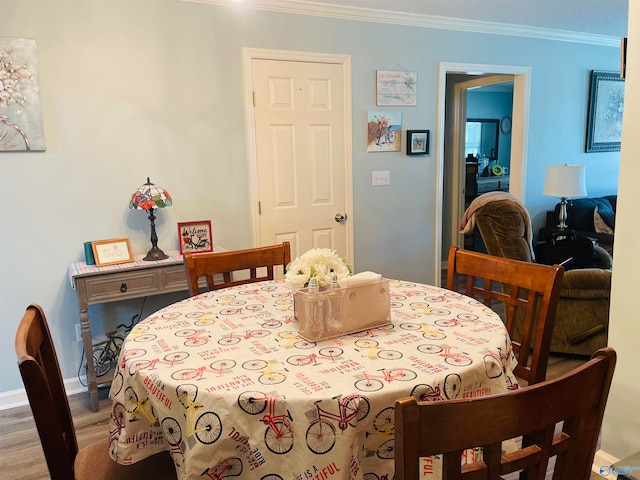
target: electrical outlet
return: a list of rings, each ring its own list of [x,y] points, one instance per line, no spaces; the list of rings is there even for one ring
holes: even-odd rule
[[[82,341],[82,337],[81,324],[77,323],[79,324],[75,324],[75,328],[77,341],[79,343],[83,342]]]

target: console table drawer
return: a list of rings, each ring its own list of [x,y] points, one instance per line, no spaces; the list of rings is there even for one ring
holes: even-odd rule
[[[162,291],[161,277],[153,270],[144,270],[129,273],[115,274],[86,279],[86,294],[88,303],[96,303],[112,301],[138,297],[150,294],[155,294]]]
[[[163,277],[163,284],[164,288],[168,291],[176,291],[187,290],[188,288],[186,273],[185,268],[182,264],[178,266],[168,267],[162,271]]]

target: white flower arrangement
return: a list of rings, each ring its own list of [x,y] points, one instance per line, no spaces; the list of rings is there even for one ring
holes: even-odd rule
[[[284,277],[286,283],[292,288],[301,288],[307,286],[311,277],[316,277],[319,286],[328,285],[330,281],[330,273],[332,269],[335,272],[339,281],[353,274],[352,268],[348,265],[344,259],[338,256],[335,250],[324,248],[313,248],[291,262],[287,267],[287,272]]]

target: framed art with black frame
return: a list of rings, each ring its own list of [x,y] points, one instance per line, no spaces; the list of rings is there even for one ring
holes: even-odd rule
[[[585,153],[595,152],[620,151],[624,100],[624,80],[618,72],[597,71],[592,70],[591,78]]]
[[[407,134],[406,155],[425,155],[429,154],[429,142],[430,130],[408,130]]]

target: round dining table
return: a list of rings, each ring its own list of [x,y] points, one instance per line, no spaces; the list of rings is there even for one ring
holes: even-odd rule
[[[164,450],[170,451],[180,480],[237,478],[263,480],[391,480],[394,476],[394,404],[397,399],[410,396],[431,401],[491,395],[519,387],[513,373],[516,362],[505,326],[496,313],[476,300],[443,288],[406,281],[389,280],[391,324],[317,342],[307,341],[299,335],[290,288],[283,281],[275,280],[207,292],[165,307],[136,324],[124,341],[110,392],[112,401],[110,454],[118,463],[130,464]],[[436,478],[438,471],[429,458],[423,466],[423,478]]]

